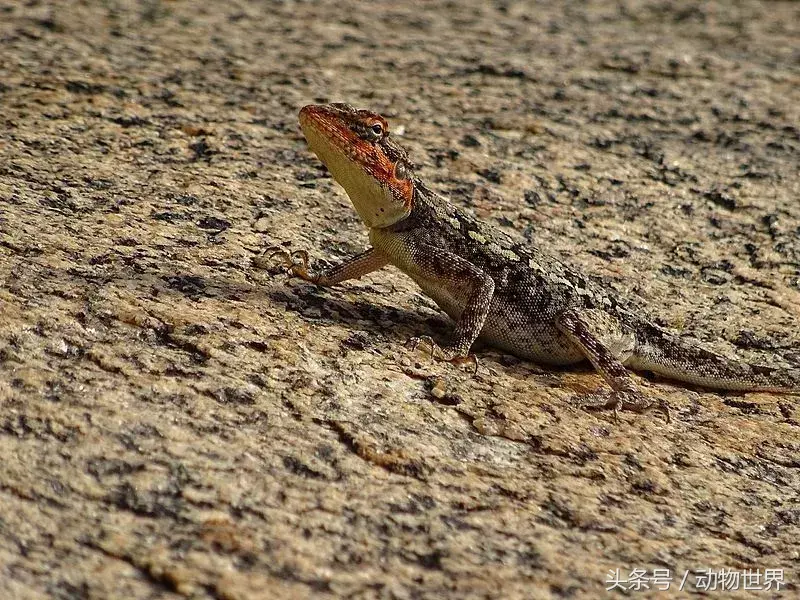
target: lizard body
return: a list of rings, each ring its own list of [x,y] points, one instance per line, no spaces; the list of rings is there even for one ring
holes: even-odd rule
[[[456,323],[454,341],[440,348],[426,338],[441,359],[459,361],[466,358],[476,338],[519,357],[546,364],[571,365],[588,359],[613,390],[604,405],[642,410],[650,404],[638,391],[626,368],[650,371],[674,380],[719,390],[800,393],[800,372],[733,361],[688,343],[651,322],[611,292],[553,256],[518,241],[484,223],[429,189],[413,172],[413,166],[405,150],[390,137],[386,120],[377,114],[344,104],[308,105],[300,111],[300,124],[309,145],[347,193],[368,229],[371,249],[322,273],[310,274],[305,259],[299,263],[280,251],[292,274],[326,287],[361,276],[391,264],[410,276]]]

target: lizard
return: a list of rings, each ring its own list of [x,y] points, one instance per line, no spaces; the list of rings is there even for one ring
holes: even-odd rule
[[[800,371],[746,363],[718,355],[661,327],[626,300],[543,249],[514,240],[511,236],[481,221],[430,189],[415,173],[415,167],[406,150],[392,138],[387,120],[377,113],[342,103],[303,106],[298,121],[309,146],[345,191],[369,233],[369,249],[319,273],[310,271],[307,251],[290,252],[277,246],[270,249],[291,275],[323,287],[333,286],[392,265],[413,279],[424,293],[456,322],[452,343],[440,345],[427,335],[411,339],[414,346],[424,342],[436,358],[459,364],[476,358],[469,352],[478,338],[490,346],[540,364],[567,366],[588,360],[611,388],[586,405],[617,410],[644,411],[655,407],[670,416],[664,402],[651,403],[639,389],[628,370],[648,371],[666,378],[708,389],[800,394]]]

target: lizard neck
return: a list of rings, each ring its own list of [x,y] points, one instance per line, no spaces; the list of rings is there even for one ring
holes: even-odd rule
[[[410,230],[418,227],[429,221],[433,217],[432,204],[435,200],[444,201],[444,199],[438,197],[418,179],[413,178],[412,199],[409,212],[400,219],[393,223],[381,228],[393,232],[401,232]]]

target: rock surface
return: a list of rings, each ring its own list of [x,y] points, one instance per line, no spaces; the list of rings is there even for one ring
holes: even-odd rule
[[[800,363],[800,54],[800,5],[792,2],[430,2],[422,9],[410,2],[5,1],[0,6],[0,594],[4,598],[595,598],[605,594],[608,570],[670,569],[676,582],[658,597],[681,597],[676,587],[686,569],[784,569],[785,595],[797,595],[800,578],[800,412],[796,398],[763,394],[719,395],[646,380],[647,393],[669,400],[673,422],[651,416],[586,413],[576,399],[602,382],[587,369],[549,370],[486,350],[477,377],[404,348],[405,339],[427,333],[446,340],[451,325],[402,273],[389,269],[328,291],[252,265],[265,248],[285,242],[330,262],[365,248],[366,234],[348,200],[305,146],[295,116],[306,102],[343,100],[384,113],[430,185],[486,219],[546,247],[644,304],[657,319],[723,352],[763,362]]]

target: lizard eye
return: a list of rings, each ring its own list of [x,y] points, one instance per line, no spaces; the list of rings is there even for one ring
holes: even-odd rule
[[[376,122],[367,128],[367,134],[371,141],[376,141],[382,138],[384,134],[384,129],[381,123]]]
[[[394,173],[395,178],[400,180],[407,179],[410,177],[409,169],[405,162],[401,161],[398,161],[395,166]]]

